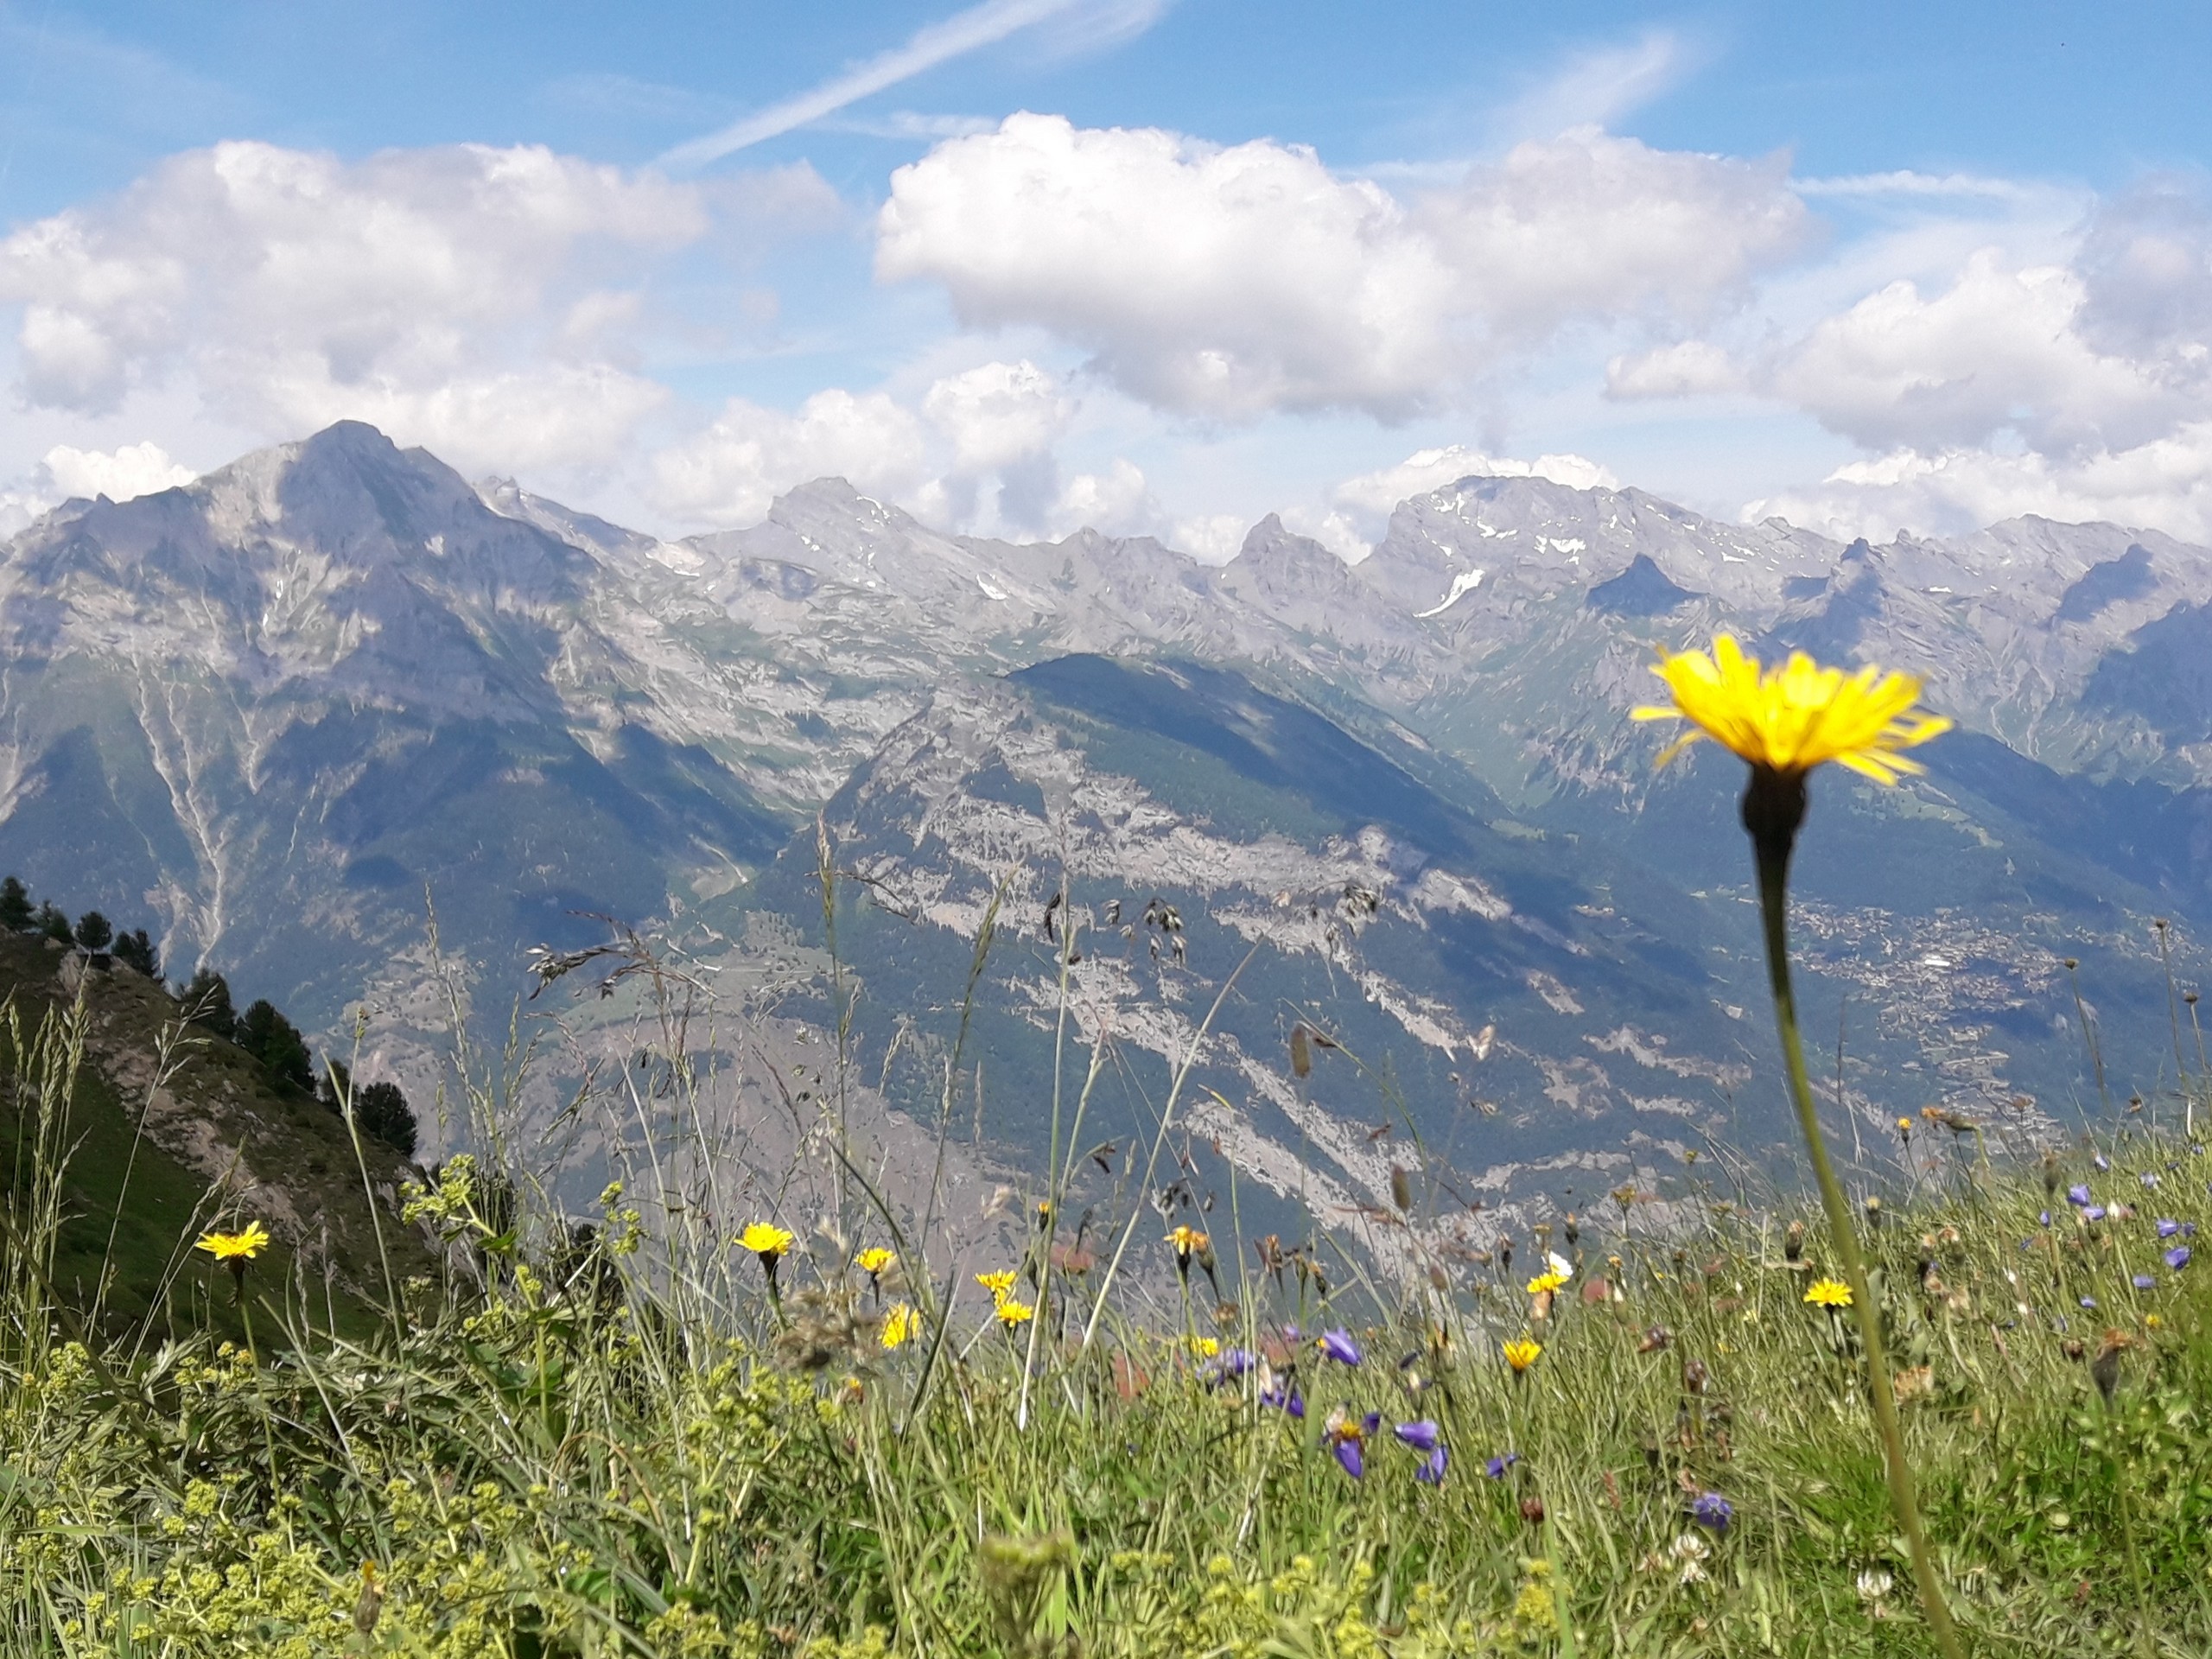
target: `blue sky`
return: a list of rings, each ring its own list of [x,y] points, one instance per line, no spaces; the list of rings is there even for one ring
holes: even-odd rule
[[[1776,512],[1837,531],[1955,531],[2020,512],[2123,519],[2212,539],[2212,210],[2205,193],[2207,16],[2184,5],[1354,7],[1193,0],[996,0],[934,6],[261,5],[77,7],[0,3],[0,528],[69,492],[149,488],[350,414],[485,473],[667,533],[756,520],[776,490],[833,470],[948,527],[1031,537],[1091,522],[1221,556],[1268,510],[1356,557],[1397,497],[1484,467],[1640,486],[1723,517]]]

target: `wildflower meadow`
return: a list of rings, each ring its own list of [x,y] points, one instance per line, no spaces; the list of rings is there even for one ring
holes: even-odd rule
[[[1240,1236],[1233,1211],[1168,1224],[1143,1207],[1080,1239],[1062,1230],[1080,1101],[987,1264],[948,1250],[832,1142],[820,1203],[707,1224],[624,1175],[581,1217],[535,1194],[492,1137],[404,1188],[384,1224],[418,1246],[343,1320],[274,1266],[269,1217],[226,1211],[180,1241],[173,1284],[200,1320],[160,1332],[82,1318],[51,1294],[60,1135],[19,1136],[0,1343],[0,1622],[9,1652],[145,1655],[1194,1656],[2200,1654],[2212,1649],[2212,1299],[2194,1253],[2212,1210],[2212,1157],[2191,1135],[2212,1077],[2184,1073],[2180,1132],[2102,1118],[2071,1135],[1916,1162],[1908,1118],[1888,1178],[1834,1168],[1797,1044],[1785,931],[1789,847],[1814,769],[1833,760],[1888,782],[1942,729],[1908,677],[1759,665],[1728,642],[1662,664],[1675,715],[1742,757],[1777,1020],[1814,1190],[1770,1185],[1742,1158],[1693,1159],[1667,1201],[1635,1185],[1396,1279],[1370,1272],[1347,1246]],[[13,1026],[4,1066],[20,1123],[66,1116],[87,1016],[83,994]]]

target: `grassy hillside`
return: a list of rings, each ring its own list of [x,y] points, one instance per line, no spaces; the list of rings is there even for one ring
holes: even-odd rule
[[[601,1232],[513,1255],[464,1162],[413,1208],[492,1271],[414,1287],[404,1334],[314,1335],[260,1363],[197,1337],[156,1354],[11,1325],[0,1399],[0,1639],[18,1652],[809,1655],[1915,1655],[1929,1651],[1890,1517],[1849,1326],[1805,1294],[1831,1268],[1818,1242],[1707,1192],[1688,1234],[1639,1237],[1640,1195],[1622,1193],[1611,1240],[1542,1230],[1483,1261],[1440,1262],[1431,1288],[1385,1306],[1356,1287],[1326,1296],[1307,1274],[1246,1272],[1254,1253],[1217,1226],[1214,1288],[1193,1265],[1182,1328],[1105,1312],[1083,1344],[1104,1264],[1066,1256],[1041,1315],[1019,1261],[1002,1317],[984,1287],[949,1278],[949,1306],[880,1260],[873,1278],[854,1258],[880,1231],[815,1232],[779,1259],[772,1299],[760,1262],[719,1236],[648,1231],[639,1208],[611,1192]],[[1949,1595],[1975,1654],[2201,1654],[2211,1643],[2212,1295],[2190,1257],[2212,1160],[2189,1146],[2136,1138],[2018,1172],[1962,1162],[1944,1192],[1923,1179],[1866,1224],[1910,1446]],[[1551,1249],[1572,1260],[1569,1284],[1546,1299],[1522,1287]],[[248,1273],[248,1300],[276,1318],[288,1300],[265,1260]],[[913,1303],[944,1311],[894,1345],[887,1311]],[[1502,1344],[1527,1338],[1541,1351],[1516,1372]],[[1135,1249],[1164,1259],[1169,1248],[1141,1227]]]
[[[395,1274],[423,1272],[430,1259],[419,1236],[399,1224],[397,1191],[411,1171],[394,1152],[365,1138],[359,1160],[343,1120],[302,1090],[286,1087],[234,1045],[184,1020],[166,988],[120,964],[90,969],[86,957],[39,937],[0,933],[0,1136],[12,1168],[12,1258],[45,1257],[38,1241],[22,1235],[41,1177],[54,1180],[51,1258],[43,1290],[66,1324],[96,1317],[105,1334],[168,1336],[205,1327],[234,1337],[243,1330],[226,1275],[216,1283],[209,1259],[191,1249],[198,1234],[252,1215],[275,1232],[263,1274],[290,1282],[337,1329],[355,1330],[385,1298],[370,1193],[374,1193]]]

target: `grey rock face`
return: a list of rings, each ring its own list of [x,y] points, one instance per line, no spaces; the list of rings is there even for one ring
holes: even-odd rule
[[[756,528],[669,543],[451,469],[350,423],[139,501],[73,503],[0,546],[0,861],[63,902],[156,926],[174,970],[206,958],[326,1031],[367,988],[397,1010],[419,973],[426,890],[448,950],[503,1008],[522,948],[588,937],[587,912],[741,940],[747,912],[819,931],[811,820],[817,810],[904,919],[869,908],[849,939],[875,1007],[927,1024],[964,976],[991,891],[1037,914],[1064,874],[1101,944],[1075,978],[1093,1025],[1162,1063],[1245,948],[1262,946],[1267,1012],[1232,1015],[1212,1084],[1232,1106],[1211,1128],[1287,1205],[1382,1204],[1391,1161],[1346,1136],[1381,1110],[1284,1071],[1288,1024],[1342,1017],[1365,1064],[1390,1068],[1446,1183],[1469,1201],[1646,1179],[1700,1132],[1778,1129],[1728,759],[1712,753],[1654,776],[1659,734],[1624,716],[1650,695],[1652,654],[1732,630],[1755,647],[1911,667],[1963,730],[1931,752],[1932,778],[1894,794],[1824,776],[1800,864],[1801,928],[1824,1020],[1847,991],[1845,1095],[1864,1128],[1931,1099],[2044,1132],[2081,1097],[2080,1040],[2050,963],[2081,957],[2120,1052],[2133,1032],[2154,1094],[2165,995],[2146,918],[2170,915],[2184,974],[2212,910],[2212,555],[2146,531],[2019,519],[1967,537],[1843,545],[1783,524],[1719,524],[1637,491],[1580,491],[1535,479],[1471,478],[1402,504],[1373,555],[1352,567],[1270,518],[1218,569],[1146,539],[1023,544],[942,535],[831,479],[791,492]],[[1036,961],[990,983],[999,1071],[1033,1078],[1048,975]],[[1181,919],[1176,939],[1131,929],[1155,898]]]

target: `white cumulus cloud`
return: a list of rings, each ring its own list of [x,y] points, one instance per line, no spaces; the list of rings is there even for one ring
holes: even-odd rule
[[[1372,181],[1335,175],[1311,150],[1262,141],[1221,149],[1163,130],[1081,130],[1058,116],[1016,114],[993,133],[954,139],[895,173],[878,222],[877,272],[881,279],[938,281],[971,326],[1039,325],[1092,353],[1091,368],[1135,396],[1173,411],[1241,421],[1277,410],[1354,409],[1389,420],[1452,402],[1470,380],[1534,350],[1573,322],[1700,318],[1738,293],[1750,274],[1801,245],[1808,217],[1786,184],[1784,165],[1660,150],[1589,129],[1521,145],[1447,188],[1398,198]]]
[[[1461,445],[1421,449],[1395,466],[1346,480],[1336,487],[1332,498],[1339,506],[1383,518],[1406,499],[1440,488],[1469,476],[1537,477],[1577,489],[1618,488],[1618,480],[1604,466],[1577,454],[1544,454],[1529,461],[1490,456]]]
[[[863,493],[905,501],[927,480],[927,433],[917,414],[883,392],[858,394],[834,387],[811,395],[793,415],[736,399],[704,431],[654,457],[655,499],[663,510],[690,522],[723,528],[751,525],[762,520],[776,495],[799,483],[826,476],[842,476]]]
[[[196,476],[192,470],[175,462],[166,451],[149,441],[120,447],[111,452],[89,451],[62,444],[48,450],[41,465],[44,475],[60,496],[89,498],[103,495],[119,502],[183,485]]]
[[[17,305],[17,391],[30,405],[79,413],[111,411],[140,388],[183,384],[226,420],[284,437],[346,416],[367,419],[467,467],[583,464],[618,446],[668,394],[631,361],[639,287],[655,263],[708,235],[716,218],[820,213],[832,193],[806,168],[705,188],[583,161],[537,146],[462,145],[385,152],[360,160],[239,141],[171,156],[117,195],[22,226],[0,243],[0,307]]]

